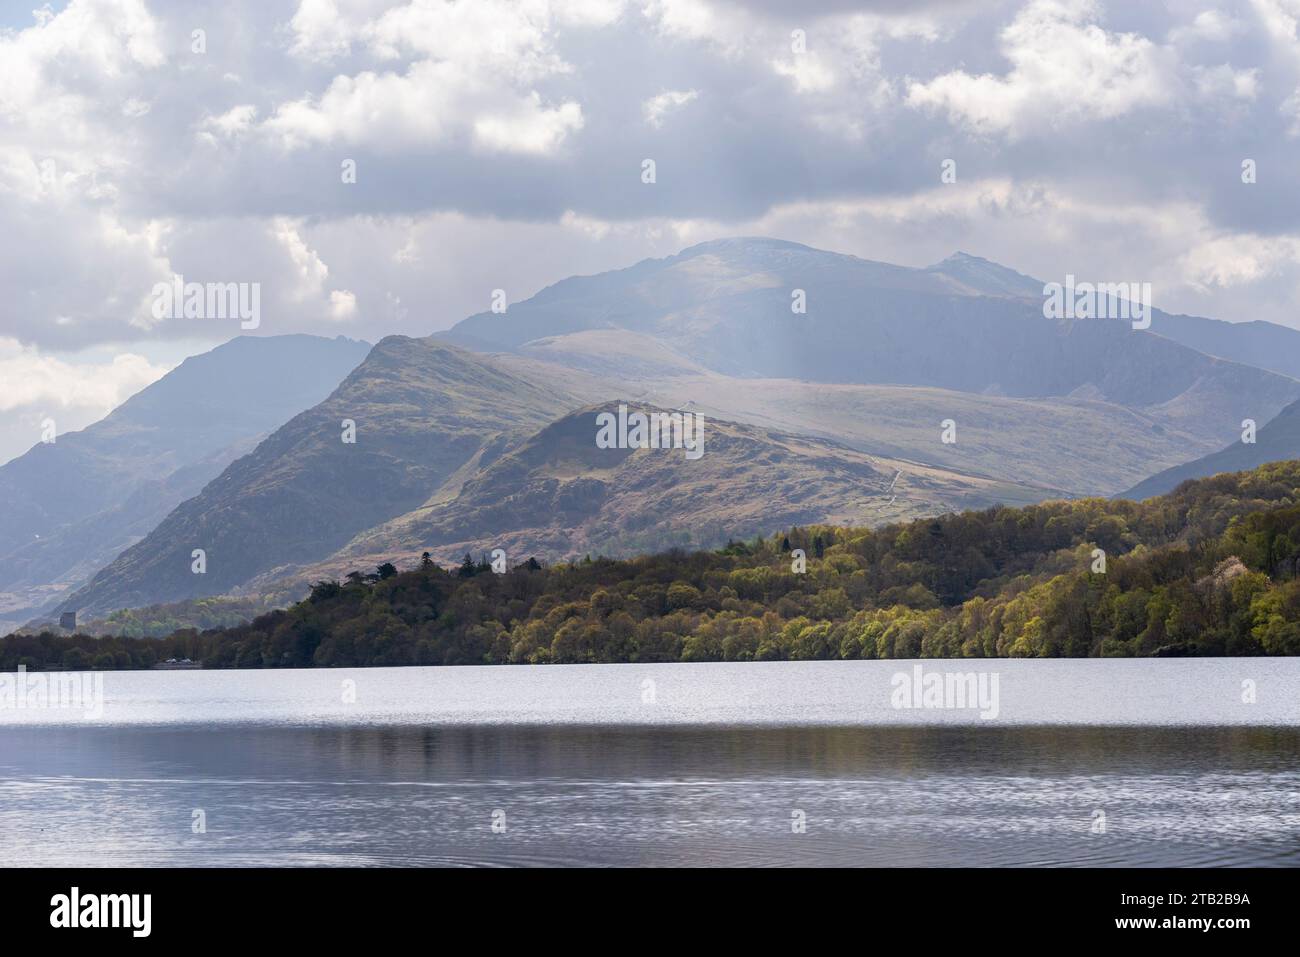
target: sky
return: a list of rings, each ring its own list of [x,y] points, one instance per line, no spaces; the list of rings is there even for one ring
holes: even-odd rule
[[[496,288],[515,302],[568,275],[597,273],[725,235],[771,236],[878,260],[923,267],[962,249],[1045,280],[1150,281],[1157,308],[1236,321],[1259,319],[1300,327],[1300,0],[1123,2],[1036,0],[1012,2],[780,0],[255,0],[212,3],[80,0],[43,6],[0,1],[0,462],[33,445],[47,416],[64,432],[87,425],[188,356],[242,333],[238,318],[156,318],[155,286],[173,281],[259,284],[259,336],[298,331],[376,340],[386,334],[426,335],[489,307]],[[655,161],[654,183],[643,182],[644,161]]]

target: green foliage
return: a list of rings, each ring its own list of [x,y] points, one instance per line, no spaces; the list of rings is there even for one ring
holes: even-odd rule
[[[233,627],[242,624],[276,607],[277,602],[265,597],[252,598],[205,597],[176,602],[115,611],[105,617],[79,623],[79,628],[89,635],[106,635],[141,638],[161,638],[188,628],[200,630]]]
[[[451,572],[427,560],[405,574],[385,565],[373,574],[316,583],[305,601],[234,627],[177,631],[160,640],[19,634],[0,641],[0,667],[147,667],[168,657],[201,659],[206,667],[317,667],[499,663],[727,661],[943,657],[1057,657],[1300,654],[1300,461],[1185,484],[1169,496],[1141,503],[1087,499],[955,514],[876,529],[811,526],[709,552],[674,551],[628,560],[597,558],[546,566],[532,559],[501,575],[469,555]],[[797,547],[808,553],[807,572],[794,574],[789,552]],[[1105,574],[1092,571],[1097,547],[1108,553]]]

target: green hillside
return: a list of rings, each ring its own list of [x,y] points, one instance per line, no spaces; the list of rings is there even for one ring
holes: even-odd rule
[[[405,574],[386,564],[377,573],[318,583],[307,600],[234,629],[176,633],[163,640],[11,635],[0,647],[0,667],[139,667],[168,656],[202,659],[206,667],[282,667],[440,664],[951,657],[1042,657],[1300,654],[1300,460],[1184,484],[1171,495],[1141,503],[1090,499],[970,512],[873,529],[811,527],[709,552],[674,552],[622,561],[598,559],[545,567],[531,560],[500,575],[468,556],[460,568],[442,569],[430,561]],[[791,549],[807,552],[806,573],[792,572]],[[1105,571],[1097,572],[1097,548],[1106,551]]]

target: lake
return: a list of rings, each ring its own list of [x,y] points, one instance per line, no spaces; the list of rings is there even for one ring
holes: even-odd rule
[[[68,706],[54,694],[0,697],[0,841],[13,865],[912,865],[1263,866],[1300,864],[1300,659],[1142,660],[816,662],[103,673],[100,707]]]

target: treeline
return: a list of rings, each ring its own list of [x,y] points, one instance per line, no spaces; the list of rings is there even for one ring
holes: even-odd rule
[[[1143,503],[1089,499],[957,514],[874,529],[809,527],[709,552],[674,551],[630,560],[599,559],[546,566],[531,560],[501,575],[468,556],[460,568],[443,569],[426,559],[416,570],[400,573],[393,566],[316,584],[306,600],[233,628],[179,631],[163,639],[12,636],[0,644],[0,667],[144,667],[170,657],[201,659],[207,668],[325,667],[502,663],[715,661],[940,657],[1041,657],[1300,654],[1300,461],[1187,483],[1168,496]],[[796,548],[806,553],[806,571],[797,570]]]
[[[90,635],[155,638],[165,637],[185,628],[210,629],[228,628],[243,624],[276,607],[277,603],[266,598],[222,597],[197,598],[114,611],[104,617],[78,623],[79,630]],[[25,633],[40,632],[41,627],[30,626],[20,629]]]

